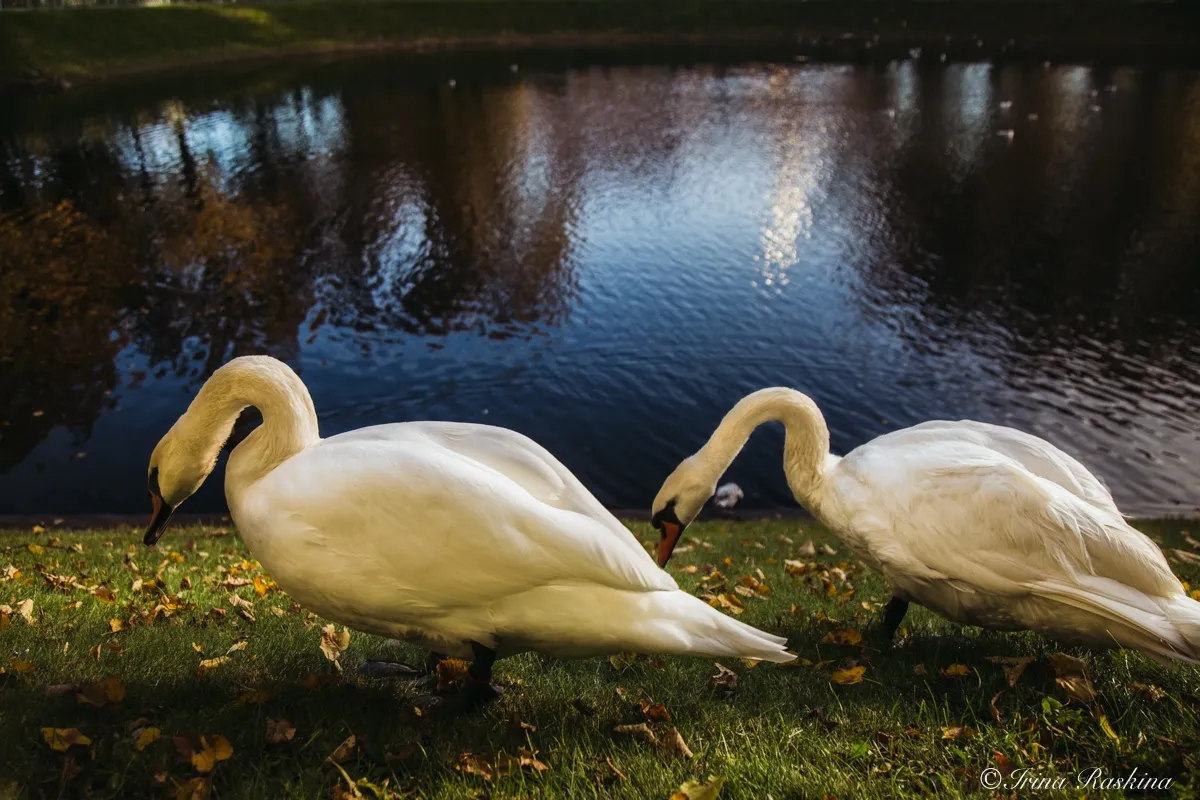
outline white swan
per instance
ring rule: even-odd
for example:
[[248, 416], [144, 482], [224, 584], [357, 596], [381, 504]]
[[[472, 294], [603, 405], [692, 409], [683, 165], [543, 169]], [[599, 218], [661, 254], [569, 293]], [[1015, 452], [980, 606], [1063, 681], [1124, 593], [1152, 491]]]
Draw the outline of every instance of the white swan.
[[679, 589], [672, 577], [657, 568], [633, 534], [614, 518], [561, 463], [530, 439], [507, 429], [471, 424], [420, 422], [373, 426], [321, 440], [311, 395], [287, 365], [266, 356], [233, 359], [214, 373], [152, 453], [147, 478], [155, 512], [144, 542], [154, 546], [175, 509], [196, 491], [210, 473], [240, 411], [255, 405], [264, 420], [229, 456], [225, 485], [230, 514], [252, 552], [285, 591], [320, 615], [362, 631], [418, 643], [439, 654], [474, 658], [471, 676], [486, 687], [493, 659], [533, 649], [565, 659], [620, 652], [682, 654], [789, 661], [785, 640], [736, 621]]
[[894, 594], [883, 623], [889, 639], [912, 600], [956, 622], [1000, 630], [1030, 629], [1070, 643], [1137, 648], [1160, 660], [1200, 661], [1200, 603], [1188, 597], [1156, 544], [1126, 523], [1105, 487], [1081, 463], [1042, 439], [1011, 428], [970, 421], [932, 421], [881, 436], [840, 458], [829, 453], [829, 433], [821, 412], [810, 398], [792, 389], [769, 388], [748, 395], [729, 412], [705, 445], [670, 474], [653, 503], [654, 523], [660, 530], [659, 563], [664, 566], [685, 525], [694, 519], [753, 430], [766, 421], [781, 421], [786, 429], [784, 466], [789, 486], [799, 503], [853, 548], [858, 557], [884, 575]]

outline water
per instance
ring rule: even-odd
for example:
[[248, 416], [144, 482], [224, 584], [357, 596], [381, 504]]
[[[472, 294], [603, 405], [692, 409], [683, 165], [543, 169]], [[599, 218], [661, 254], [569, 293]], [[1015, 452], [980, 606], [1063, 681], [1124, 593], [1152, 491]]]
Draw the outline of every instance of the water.
[[[610, 507], [644, 509], [676, 462], [701, 444], [726, 410], [749, 390], [782, 383], [812, 394], [826, 413], [837, 453], [923, 419], [969, 417], [1017, 426], [1048, 438], [1092, 466], [1130, 514], [1197, 514], [1200, 500], [1200, 73], [1035, 65], [789, 64], [601, 66], [381, 59], [303, 70], [271, 68], [252, 76], [46, 99], [0, 113], [0, 513], [145, 512], [148, 453], [214, 368], [237, 354], [270, 353], [297, 367], [313, 394], [324, 435], [387, 421], [453, 418], [512, 427], [544, 443]], [[781, 430], [758, 433], [728, 476], [746, 489], [745, 508], [792, 506], [780, 469]], [[184, 510], [224, 510], [220, 472]]]

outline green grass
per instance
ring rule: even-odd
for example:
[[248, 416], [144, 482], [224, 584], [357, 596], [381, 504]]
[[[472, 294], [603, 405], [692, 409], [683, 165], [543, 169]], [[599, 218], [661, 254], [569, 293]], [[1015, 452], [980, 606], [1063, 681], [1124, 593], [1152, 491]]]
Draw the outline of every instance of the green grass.
[[[714, 662], [702, 659], [548, 661], [529, 654], [498, 663], [496, 675], [507, 694], [476, 715], [417, 717], [408, 701], [414, 691], [404, 683], [356, 677], [353, 665], [366, 658], [418, 660], [422, 653], [355, 632], [339, 669], [318, 648], [322, 625], [273, 587], [261, 598], [250, 584], [231, 590], [252, 604], [252, 623], [231, 606], [225, 579], [265, 577], [235, 534], [212, 536], [213, 529], [171, 530], [156, 550], [145, 549], [135, 529], [83, 532], [19, 531], [0, 534], [0, 602], [15, 607], [0, 631], [0, 754], [0, 797], [170, 797], [200, 773], [177, 753], [173, 736], [224, 736], [233, 756], [216, 764], [207, 787], [216, 798], [332, 798], [339, 783], [363, 779], [408, 797], [596, 797], [667, 798], [688, 778], [724, 777], [723, 798], [952, 796], [978, 794], [981, 770], [1006, 764], [1045, 780], [1063, 779], [1067, 788], [1035, 792], [1038, 797], [1076, 797], [1075, 775], [1084, 768], [1171, 778], [1175, 796], [1196, 796], [1200, 751], [1200, 668], [1165, 668], [1136, 653], [1074, 651], [1030, 634], [993, 634], [949, 624], [918, 608], [909, 613], [906, 644], [891, 651], [872, 636], [886, 589], [878, 577], [850, 559], [843, 545], [809, 522], [698, 523], [690, 532], [671, 567], [685, 589], [701, 593], [761, 572], [771, 592], [744, 598], [744, 621], [788, 636], [792, 650], [814, 663], [796, 668], [726, 662], [740, 681], [730, 696], [710, 686]], [[674, 726], [695, 754], [690, 760], [612, 730], [646, 720], [637, 697], [665, 705], [672, 719], [654, 724], [660, 739]], [[1084, 658], [1099, 696], [1091, 703], [1067, 702], [1046, 662], [1059, 650]], [[464, 754], [515, 756], [532, 750], [548, 770], [518, 769], [490, 780], [459, 768]], [[122, 701], [94, 708], [61, 684], [96, 681], [115, 675], [126, 691]], [[1185, 523], [1139, 523], [1166, 547], [1192, 547]], [[43, 740], [42, 728], [77, 728], [92, 744], [57, 753]], [[991, 656], [1037, 658], [1012, 689]], [[296, 729], [292, 742], [267, 744], [267, 720], [287, 719]], [[866, 667], [862, 683], [837, 686], [830, 675], [853, 662]], [[858, 646], [821, 643], [828, 632], [854, 628], [865, 636]], [[325, 760], [352, 733], [359, 746], [337, 769]], [[198, 677], [200, 660], [219, 657], [244, 640], [227, 662]], [[157, 727], [162, 736], [140, 752], [134, 747], [138, 730]], [[1172, 562], [1182, 579], [1200, 583], [1200, 567]], [[784, 569], [788, 558], [818, 565], [795, 578]], [[32, 625], [17, 613], [26, 599], [33, 599]], [[654, 540], [648, 525], [630, 523], [640, 539]], [[177, 609], [147, 621], [160, 603]], [[110, 587], [116, 602], [107, 602], [95, 587]], [[714, 567], [726, 577], [703, 580]], [[817, 555], [802, 555], [811, 538]]]
[[[674, 41], [753, 41], [796, 48], [805, 38], [824, 36], [830, 56], [886, 51], [905, 56], [910, 46], [945, 47], [944, 33], [958, 36], [957, 48], [973, 59], [994, 51], [1011, 37], [1040, 55], [1084, 43], [1090, 56], [1131, 44], [1142, 54], [1194, 53], [1196, 12], [1185, 3], [1155, 2], [1070, 3], [1039, 0], [979, 0], [893, 4], [865, 2], [799, 2], [795, 0], [653, 0], [290, 0], [230, 5], [192, 5], [0, 13], [0, 78], [32, 70], [75, 79], [151, 71], [267, 56], [359, 49], [390, 49], [448, 45], [495, 46], [551, 45], [560, 47], [629, 44], [657, 45]], [[858, 47], [841, 40], [846, 31], [859, 36]], [[864, 43], [873, 36], [880, 37], [873, 50], [864, 50]], [[977, 49], [976, 36], [987, 37], [987, 49]]]

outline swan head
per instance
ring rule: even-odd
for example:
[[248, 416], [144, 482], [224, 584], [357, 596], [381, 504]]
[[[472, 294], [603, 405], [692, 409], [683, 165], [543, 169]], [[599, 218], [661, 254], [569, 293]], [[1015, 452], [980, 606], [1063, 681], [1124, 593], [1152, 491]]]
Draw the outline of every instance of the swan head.
[[653, 503], [651, 524], [660, 532], [658, 563], [659, 567], [665, 567], [684, 530], [696, 518], [703, 507], [716, 491], [716, 481], [706, 474], [700, 462], [693, 456], [680, 463], [663, 484]]
[[198, 490], [215, 465], [215, 459], [197, 459], [192, 449], [184, 445], [177, 430], [178, 422], [158, 444], [152, 454], [148, 468], [147, 485], [153, 509], [152, 516], [143, 541], [148, 546], [154, 546], [163, 534], [175, 510], [187, 499]]

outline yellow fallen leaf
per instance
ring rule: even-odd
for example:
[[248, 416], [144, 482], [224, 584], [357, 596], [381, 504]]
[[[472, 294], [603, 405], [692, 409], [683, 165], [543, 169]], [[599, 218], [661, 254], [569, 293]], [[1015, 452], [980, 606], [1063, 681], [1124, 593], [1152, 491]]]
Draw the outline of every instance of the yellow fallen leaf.
[[232, 644], [226, 653], [228, 654], [245, 650], [247, 646], [248, 642], [244, 640]]
[[264, 597], [268, 589], [267, 585], [260, 576], [256, 576], [253, 580], [254, 589], [258, 597]]
[[33, 613], [34, 603], [33, 599], [29, 598], [20, 602], [16, 607], [16, 613], [24, 619], [27, 624], [34, 625]]
[[175, 796], [175, 800], [209, 800], [211, 788], [209, 781], [204, 777], [195, 777], [179, 785]]
[[226, 738], [220, 735], [215, 735], [210, 743], [206, 737], [200, 736], [200, 749], [192, 752], [191, 763], [200, 773], [208, 773], [214, 768], [216, 763], [228, 759], [232, 756], [233, 750]]
[[84, 735], [76, 728], [58, 728], [46, 727], [41, 729], [44, 740], [54, 750], [60, 752], [66, 752], [71, 746], [76, 745], [86, 746], [91, 744], [90, 738]]
[[856, 684], [862, 682], [866, 669], [865, 665], [861, 665], [848, 668], [835, 670], [831, 673], [830, 680], [835, 683], [845, 685]]
[[117, 597], [113, 591], [107, 586], [98, 586], [91, 589], [89, 593], [93, 596], [105, 603], [113, 604], [117, 602]]
[[973, 736], [975, 732], [972, 728], [963, 726], [942, 726], [941, 730], [943, 739], [956, 739]]
[[230, 656], [220, 656], [215, 658], [202, 660], [199, 664], [197, 670], [197, 675], [201, 676], [217, 668], [230, 661]]
[[33, 544], [32, 543], [27, 545], [27, 550], [32, 554], [38, 555], [44, 553], [44, 549], [41, 545]]
[[1120, 738], [1113, 729], [1106, 715], [1101, 714], [1099, 720], [1099, 726], [1105, 735], [1120, 745]]
[[861, 633], [856, 629], [847, 629], [849, 630], [830, 631], [821, 641], [821, 643], [848, 645], [857, 645], [861, 643], [862, 639]]
[[125, 628], [124, 622], [117, 618], [113, 618], [109, 620], [109, 626], [111, 631], [115, 633], [120, 631]]
[[160, 729], [153, 727], [149, 727], [139, 730], [135, 744], [136, 751], [142, 751], [159, 738], [161, 734]]
[[198, 653], [203, 653], [204, 647], [198, 643], [192, 642], [191, 646], [194, 651]]
[[469, 666], [464, 660], [448, 658], [439, 661], [436, 667], [437, 689], [440, 691], [461, 683], [467, 678]]
[[343, 762], [352, 756], [356, 749], [357, 741], [355, 735], [351, 734], [348, 738], [331, 753], [326, 759], [336, 764]]
[[342, 653], [347, 649], [350, 639], [350, 632], [346, 628], [339, 632], [333, 624], [323, 627], [320, 644], [320, 649], [328, 660], [334, 662], [340, 668], [339, 660]]
[[969, 675], [969, 668], [964, 664], [952, 664], [942, 671], [944, 676], [951, 677], [961, 677]]
[[677, 792], [671, 795], [670, 800], [716, 800], [725, 780], [719, 777], [709, 776], [706, 781], [689, 780], [682, 784]]
[[10, 657], [10, 667], [14, 672], [23, 673], [31, 672], [35, 670], [35, 665], [30, 660], [18, 659], [14, 657]]

